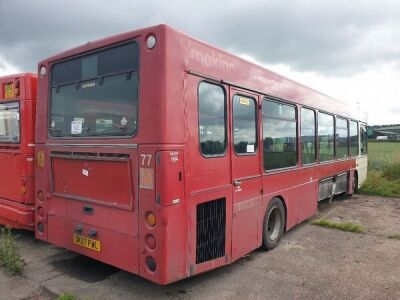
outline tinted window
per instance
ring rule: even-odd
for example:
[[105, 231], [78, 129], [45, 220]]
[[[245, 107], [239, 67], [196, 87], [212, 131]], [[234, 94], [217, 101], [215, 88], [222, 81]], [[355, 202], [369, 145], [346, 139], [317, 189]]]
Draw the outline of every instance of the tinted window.
[[52, 86], [55, 86], [92, 79], [103, 76], [112, 74], [121, 73], [138, 69], [139, 65], [139, 50], [137, 42], [132, 42], [127, 44], [114, 47], [99, 51], [95, 53], [68, 60], [54, 65], [52, 69]]
[[0, 143], [20, 143], [20, 124], [19, 103], [17, 102], [10, 103], [0, 103]]
[[52, 81], [49, 131], [51, 136], [56, 137], [116, 136], [131, 136], [136, 132], [137, 126], [138, 113], [139, 59], [138, 46], [136, 42], [98, 50], [97, 52], [82, 56], [58, 63], [53, 66], [51, 75]]
[[255, 152], [257, 147], [256, 130], [256, 103], [254, 99], [238, 95], [233, 96], [233, 133], [234, 149], [237, 154], [251, 153]]
[[307, 164], [312, 163], [316, 161], [316, 140], [315, 119], [316, 119], [314, 111], [309, 109], [302, 108], [301, 113], [301, 143], [302, 163]]
[[361, 154], [363, 155], [367, 154], [367, 132], [365, 124], [360, 126], [361, 144]]
[[199, 100], [199, 139], [201, 152], [205, 155], [220, 155], [224, 153], [226, 148], [226, 131], [225, 120], [226, 116], [225, 103], [225, 94], [223, 88], [220, 86], [204, 82], [201, 82], [198, 89]]
[[348, 124], [346, 119], [338, 118], [336, 118], [336, 157], [339, 158], [344, 158], [348, 157], [349, 153], [348, 132]]
[[263, 133], [264, 155], [264, 169], [269, 170], [294, 166], [297, 164], [297, 135], [296, 110], [294, 106], [281, 103], [269, 100], [264, 100], [263, 107]]
[[350, 152], [351, 156], [358, 156], [359, 152], [358, 140], [358, 129], [357, 122], [353, 121], [349, 121], [350, 129]]
[[322, 113], [318, 113], [318, 128], [319, 150], [319, 160], [323, 161], [334, 160], [334, 116]]

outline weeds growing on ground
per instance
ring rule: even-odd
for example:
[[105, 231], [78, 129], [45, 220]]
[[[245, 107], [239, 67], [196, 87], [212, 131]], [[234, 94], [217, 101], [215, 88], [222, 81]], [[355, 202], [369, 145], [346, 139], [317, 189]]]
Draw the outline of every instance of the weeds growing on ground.
[[19, 248], [16, 242], [17, 236], [14, 235], [9, 227], [4, 227], [0, 229], [0, 265], [4, 266], [11, 274], [16, 275], [22, 273], [25, 265], [25, 261], [19, 252]]
[[388, 237], [391, 239], [395, 239], [400, 240], [400, 234], [396, 234], [398, 235], [392, 235]]
[[76, 298], [73, 294], [66, 292], [65, 292], [61, 294], [57, 297], [57, 300], [75, 300]]
[[368, 176], [366, 181], [360, 190], [360, 193], [364, 194], [375, 195], [386, 197], [400, 197], [400, 180], [390, 180], [385, 177], [382, 172], [374, 170], [368, 171]]
[[399, 180], [400, 178], [400, 163], [395, 163], [384, 167], [383, 172], [383, 174], [387, 179], [392, 180]]
[[348, 232], [361, 233], [365, 232], [364, 231], [364, 227], [360, 224], [349, 222], [342, 223], [338, 223], [325, 219], [316, 219], [311, 222], [311, 224], [324, 227], [329, 228], [335, 229]]

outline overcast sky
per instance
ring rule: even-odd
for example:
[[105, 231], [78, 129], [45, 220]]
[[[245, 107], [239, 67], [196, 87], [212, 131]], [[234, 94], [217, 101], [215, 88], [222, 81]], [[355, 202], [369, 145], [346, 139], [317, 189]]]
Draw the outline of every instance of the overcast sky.
[[400, 1], [351, 0], [343, 1], [305, 0], [301, 1], [285, 0], [274, 1], [262, 0], [221, 1], [211, 0], [193, 1], [79, 0], [58, 1], [53, 0], [0, 0], [0, 76], [25, 71], [35, 71], [39, 60], [83, 43], [113, 34], [160, 23], [166, 23], [195, 37], [234, 53], [336, 98], [360, 107], [367, 111], [370, 125], [400, 123]]

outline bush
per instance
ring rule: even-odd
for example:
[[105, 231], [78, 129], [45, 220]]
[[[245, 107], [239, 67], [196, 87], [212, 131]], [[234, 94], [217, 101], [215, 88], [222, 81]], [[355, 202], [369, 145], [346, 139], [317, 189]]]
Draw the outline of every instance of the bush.
[[17, 236], [13, 236], [11, 229], [8, 227], [4, 227], [0, 229], [0, 234], [1, 238], [0, 243], [0, 265], [4, 266], [12, 275], [21, 274], [25, 265], [25, 261], [19, 253], [19, 248], [16, 242]]
[[400, 179], [400, 163], [393, 163], [395, 164], [388, 165], [383, 168], [383, 176], [390, 180], [396, 180]]

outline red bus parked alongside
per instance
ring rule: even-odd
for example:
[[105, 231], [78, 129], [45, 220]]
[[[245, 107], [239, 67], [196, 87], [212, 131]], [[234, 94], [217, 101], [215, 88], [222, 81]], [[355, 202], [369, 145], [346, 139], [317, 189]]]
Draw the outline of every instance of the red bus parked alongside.
[[34, 230], [34, 202], [35, 198], [34, 189], [34, 142], [35, 113], [37, 86], [37, 79], [35, 74], [27, 73], [0, 77], [0, 185], [0, 224], [9, 226], [14, 228]]
[[160, 284], [166, 284], [228, 264], [259, 247], [273, 249], [284, 232], [316, 213], [318, 200], [345, 192], [351, 194], [362, 182], [366, 175], [365, 114], [331, 98], [244, 60], [187, 36], [165, 25], [161, 25], [121, 34], [89, 43], [39, 62], [38, 99], [36, 138], [37, 147], [36, 160], [36, 238], [43, 240], [132, 272]]

